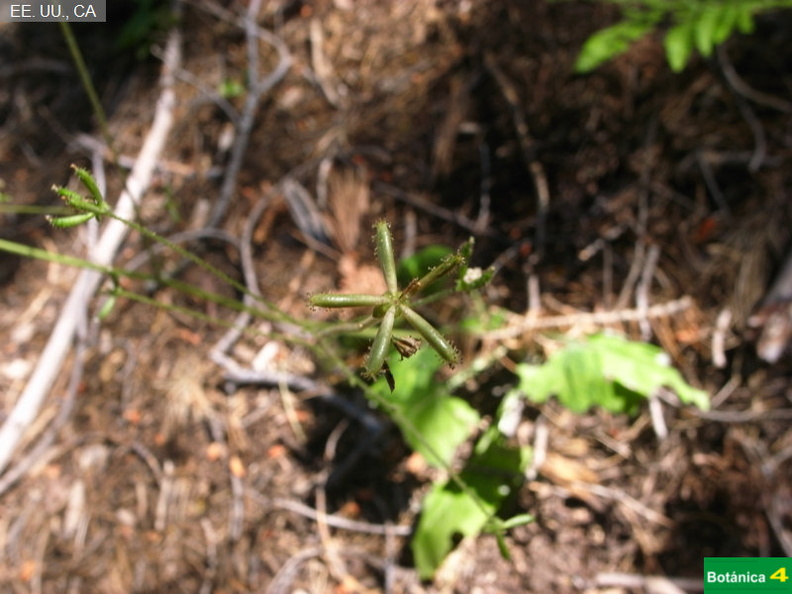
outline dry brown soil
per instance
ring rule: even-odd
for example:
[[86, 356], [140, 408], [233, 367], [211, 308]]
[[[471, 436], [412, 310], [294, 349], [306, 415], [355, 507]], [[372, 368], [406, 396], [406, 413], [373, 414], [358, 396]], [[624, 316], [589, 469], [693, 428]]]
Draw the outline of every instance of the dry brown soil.
[[[322, 0], [307, 2], [263, 1], [257, 23], [281, 38], [294, 58], [287, 76], [262, 98], [222, 228], [238, 240], [254, 215], [250, 247], [264, 297], [299, 319], [317, 318], [303, 303], [310, 291], [379, 284], [367, 231], [378, 217], [391, 221], [398, 250], [477, 239], [475, 263], [499, 268], [483, 302], [515, 312], [510, 324], [565, 315], [555, 327], [513, 333], [509, 338], [455, 335], [467, 361], [503, 350], [487, 371], [471, 379], [460, 394], [488, 413], [513, 381], [513, 363], [552, 351], [559, 331], [575, 336], [605, 327], [662, 344], [688, 381], [713, 395], [712, 414], [659, 402], [669, 434], [659, 437], [648, 415], [571, 414], [554, 403], [526, 409], [515, 439], [530, 446], [542, 426], [548, 433], [547, 456], [507, 512], [536, 514], [536, 522], [512, 531], [507, 540], [513, 558], [504, 561], [490, 535], [462, 543], [431, 584], [417, 580], [403, 527], [413, 526], [432, 476], [410, 453], [393, 427], [300, 347], [268, 336], [258, 321], [228, 354], [242, 366], [289, 373], [290, 383], [233, 384], [209, 356], [224, 327], [122, 298], [110, 316], [88, 334], [83, 354], [72, 354], [0, 483], [0, 589], [4, 592], [487, 592], [700, 592], [704, 556], [780, 556], [792, 554], [792, 456], [790, 358], [769, 366], [757, 358], [747, 319], [762, 298], [791, 238], [792, 201], [792, 57], [790, 12], [762, 17], [756, 35], [731, 38], [720, 60], [695, 58], [681, 75], [669, 72], [658, 38], [648, 39], [589, 76], [573, 75], [572, 64], [585, 37], [619, 16], [606, 5], [536, 1]], [[211, 94], [226, 81], [244, 83], [247, 65], [244, 29], [222, 15], [245, 15], [248, 1], [187, 0], [180, 26], [184, 35], [174, 127], [140, 212], [141, 221], [162, 235], [200, 227], [215, 203], [229, 162], [230, 119]], [[101, 138], [56, 24], [0, 27], [0, 176], [15, 204], [55, 205], [50, 185], [69, 183], [69, 163], [96, 168], [80, 134]], [[77, 273], [69, 267], [0, 255], [0, 422], [5, 419], [25, 385]], [[106, 24], [78, 27], [76, 33], [107, 112], [114, 148], [127, 168], [148, 131], [158, 95], [159, 60], [117, 45], [122, 24], [137, 14], [118, 3]], [[80, 230], [50, 230], [41, 215], [0, 214], [2, 237], [66, 253], [86, 253]], [[312, 202], [327, 194], [317, 229], [299, 225], [283, 181], [287, 175], [307, 189]], [[132, 283], [130, 288], [216, 318], [232, 321], [234, 313], [171, 290]], [[222, 240], [189, 245], [235, 279], [242, 279], [240, 255]], [[240, 296], [193, 266], [179, 278], [229, 297]], [[109, 201], [117, 199], [126, 173], [107, 152], [105, 164]], [[125, 266], [149, 244], [134, 232], [117, 260]], [[641, 300], [663, 311], [641, 324], [629, 320]], [[258, 42], [262, 74], [279, 62], [270, 44]], [[738, 93], [723, 74], [731, 67], [756, 94]], [[143, 268], [153, 271], [179, 262], [166, 251]], [[466, 313], [462, 302], [436, 314], [449, 323]], [[237, 113], [244, 109], [245, 92], [227, 99]], [[362, 420], [382, 428], [373, 443]], [[379, 532], [367, 533], [347, 521], [367, 522]], [[732, 316], [719, 332], [716, 321], [724, 310]], [[81, 382], [70, 389], [72, 370], [81, 370]], [[299, 378], [334, 392], [305, 389]], [[154, 49], [163, 48], [164, 35], [155, 32]], [[266, 209], [250, 214], [264, 196]]]

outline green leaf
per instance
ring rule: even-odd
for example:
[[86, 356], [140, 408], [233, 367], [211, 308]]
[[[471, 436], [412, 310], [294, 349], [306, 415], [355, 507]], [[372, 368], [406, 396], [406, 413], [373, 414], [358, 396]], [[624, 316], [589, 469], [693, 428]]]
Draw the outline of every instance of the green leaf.
[[597, 32], [587, 39], [582, 48], [574, 67], [576, 72], [581, 73], [590, 72], [606, 61], [626, 51], [632, 43], [647, 34], [654, 27], [654, 21], [645, 21], [625, 20]]
[[423, 510], [411, 546], [417, 570], [421, 579], [430, 579], [443, 560], [454, 547], [458, 539], [475, 536], [482, 531], [507, 498], [515, 493], [522, 481], [523, 474], [531, 459], [531, 449], [511, 446], [495, 427], [490, 427], [477, 443], [473, 455], [459, 476], [472, 492], [467, 492], [453, 481], [436, 484], [424, 500]]
[[694, 46], [694, 35], [695, 21], [691, 20], [684, 20], [669, 30], [666, 35], [664, 41], [664, 45], [667, 59], [671, 68], [675, 72], [680, 72], [684, 69], [688, 62]]
[[723, 14], [723, 10], [720, 6], [710, 5], [704, 5], [702, 8], [692, 19], [695, 23], [693, 27], [695, 45], [698, 50], [703, 56], [707, 57], [711, 56], [715, 44], [714, 35], [719, 21]]
[[755, 28], [754, 13], [755, 6], [748, 4], [738, 4], [737, 28], [742, 34], [749, 34], [753, 33]]
[[[413, 279], [422, 277], [432, 268], [436, 266], [446, 257], [452, 254], [453, 250], [446, 246], [440, 245], [430, 245], [417, 252], [413, 255], [400, 261], [397, 272], [397, 277], [401, 286], [406, 286]], [[440, 289], [438, 288], [430, 288], [430, 291]]]
[[738, 24], [741, 9], [739, 4], [732, 2], [721, 6], [719, 17], [712, 32], [712, 38], [715, 45], [721, 44], [731, 36]]
[[715, 46], [722, 43], [729, 38], [737, 26], [741, 16], [742, 5], [732, 2], [723, 4], [712, 4], [708, 3], [702, 6], [700, 11], [689, 19], [693, 21], [695, 44], [697, 49], [705, 57], [711, 56]]
[[516, 371], [520, 380], [517, 389], [534, 402], [542, 403], [555, 394], [562, 404], [574, 412], [581, 413], [594, 406], [600, 406], [612, 412], [634, 413], [642, 401], [664, 386], [673, 389], [683, 403], [692, 404], [704, 410], [709, 408], [708, 394], [687, 384], [677, 370], [669, 366], [665, 353], [655, 345], [628, 341], [620, 337], [601, 334], [591, 337], [584, 343], [572, 343], [562, 350], [556, 353], [542, 366], [519, 364]]
[[519, 514], [506, 520], [496, 517], [492, 517], [482, 531], [494, 535], [497, 540], [498, 547], [502, 557], [507, 560], [511, 559], [511, 554], [506, 543], [505, 538], [507, 531], [519, 526], [525, 525], [534, 521], [535, 517], [530, 514]]
[[444, 384], [435, 380], [435, 374], [443, 364], [431, 349], [421, 349], [412, 358], [401, 360], [396, 353], [390, 358], [389, 366], [396, 381], [397, 390], [391, 395], [385, 382], [378, 382], [374, 387], [395, 409], [394, 420], [411, 448], [422, 455], [430, 465], [437, 467], [448, 466], [453, 460], [456, 450], [468, 437], [480, 418], [477, 412], [465, 401], [451, 395]]

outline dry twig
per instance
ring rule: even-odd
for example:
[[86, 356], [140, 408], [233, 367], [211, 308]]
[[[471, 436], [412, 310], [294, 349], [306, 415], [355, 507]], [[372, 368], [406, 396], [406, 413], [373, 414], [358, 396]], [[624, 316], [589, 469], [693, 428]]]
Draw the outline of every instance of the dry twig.
[[538, 318], [530, 316], [510, 316], [512, 323], [504, 328], [483, 333], [483, 337], [490, 339], [502, 339], [518, 337], [533, 330], [571, 326], [602, 327], [618, 323], [633, 322], [660, 317], [670, 316], [686, 310], [693, 306], [693, 300], [687, 295], [679, 299], [653, 305], [645, 309], [625, 309], [613, 311], [588, 313], [583, 312], [566, 315]]
[[[214, 206], [207, 223], [208, 227], [216, 227], [225, 215], [236, 187], [237, 179], [254, 125], [257, 112], [264, 95], [277, 85], [285, 76], [291, 66], [292, 58], [286, 44], [277, 36], [259, 27], [256, 23], [261, 5], [261, 0], [253, 0], [249, 3], [246, 15], [242, 17], [235, 17], [217, 4], [208, 2], [203, 5], [211, 12], [220, 18], [244, 28], [247, 46], [248, 94], [241, 113], [236, 122], [236, 133], [229, 160], [218, 199]], [[279, 56], [279, 62], [275, 69], [262, 79], [260, 74], [259, 59], [259, 39], [275, 48]]]

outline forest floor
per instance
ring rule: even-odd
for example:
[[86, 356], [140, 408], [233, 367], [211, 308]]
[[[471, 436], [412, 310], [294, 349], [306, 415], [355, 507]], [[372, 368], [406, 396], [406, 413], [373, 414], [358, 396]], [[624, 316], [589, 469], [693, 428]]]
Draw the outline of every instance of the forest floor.
[[[509, 531], [507, 561], [491, 535], [461, 542], [430, 584], [417, 580], [407, 536], [433, 477], [411, 454], [396, 430], [299, 346], [267, 336], [273, 327], [258, 321], [225, 352], [240, 367], [281, 373], [281, 383], [232, 381], [210, 355], [227, 328], [175, 311], [121, 298], [105, 321], [86, 327], [0, 481], [0, 588], [5, 592], [487, 592], [701, 592], [704, 556], [792, 556], [792, 362], [786, 355], [772, 366], [759, 359], [749, 318], [760, 304], [792, 238], [792, 77], [791, 12], [761, 17], [755, 35], [733, 37], [712, 60], [695, 59], [682, 74], [669, 71], [659, 38], [651, 37], [588, 76], [573, 74], [574, 59], [587, 36], [619, 18], [613, 7], [578, 2], [264, 1], [256, 21], [292, 54], [289, 70], [259, 101], [226, 209], [216, 207], [238, 146], [232, 119], [245, 111], [248, 58], [244, 22], [247, 1], [189, 0], [184, 8], [173, 126], [138, 215], [147, 227], [163, 235], [200, 230], [219, 211], [224, 232], [187, 245], [238, 281], [244, 264], [234, 245], [245, 242], [263, 296], [296, 319], [317, 319], [304, 297], [316, 291], [379, 285], [369, 231], [377, 218], [389, 220], [400, 256], [437, 244], [455, 247], [475, 236], [475, 266], [495, 265], [498, 273], [482, 294], [487, 307], [511, 311], [505, 335], [453, 334], [467, 362], [499, 352], [496, 362], [466, 383], [460, 394], [486, 410], [515, 382], [514, 364], [549, 353], [558, 338], [608, 330], [661, 345], [688, 382], [712, 395], [711, 412], [657, 402], [668, 434], [659, 434], [647, 406], [635, 417], [596, 410], [575, 416], [554, 401], [526, 408], [514, 439], [529, 447], [546, 429], [547, 455], [519, 492], [510, 512], [534, 514], [536, 522]], [[148, 132], [160, 92], [160, 63], [124, 25], [133, 15], [111, 7], [108, 23], [75, 28], [108, 116], [114, 153], [105, 147], [56, 24], [0, 27], [0, 179], [13, 203], [52, 208], [58, 201], [50, 187], [71, 182], [71, 162], [95, 171], [104, 163], [108, 199], [113, 203]], [[36, 364], [79, 271], [63, 265], [0, 254], [0, 421], [6, 421]], [[86, 232], [48, 227], [42, 215], [0, 213], [0, 237], [84, 257]], [[231, 322], [236, 314], [169, 289], [125, 284], [160, 301]], [[240, 296], [193, 265], [179, 279], [232, 298]], [[257, 42], [261, 79], [278, 68], [280, 55], [266, 38]], [[128, 267], [150, 242], [132, 232], [116, 262]], [[385, 428], [376, 443], [354, 460], [367, 436], [359, 417], [370, 415]], [[161, 251], [140, 263], [150, 272], [178, 264], [176, 255]], [[144, 26], [131, 32], [155, 34], [154, 55], [161, 56], [166, 34]], [[461, 301], [442, 317], [473, 315]], [[365, 352], [348, 352], [354, 367]]]

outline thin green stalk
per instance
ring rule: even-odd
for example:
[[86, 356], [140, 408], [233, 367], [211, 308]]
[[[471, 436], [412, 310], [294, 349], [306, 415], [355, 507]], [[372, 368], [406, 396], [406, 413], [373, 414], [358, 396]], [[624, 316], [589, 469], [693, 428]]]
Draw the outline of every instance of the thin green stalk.
[[93, 111], [97, 119], [106, 144], [110, 148], [114, 155], [117, 156], [113, 146], [113, 141], [106, 116], [89, 73], [81, 51], [74, 36], [70, 23], [61, 21], [59, 24], [73, 61], [80, 77], [82, 84], [92, 106]]
[[324, 338], [332, 336], [347, 334], [358, 334], [372, 326], [379, 321], [370, 315], [358, 321], [343, 323], [335, 323], [315, 332], [316, 338]]
[[105, 212], [101, 208], [90, 205], [85, 205], [81, 207], [100, 216], [106, 216], [118, 220], [147, 238], [171, 249], [179, 255], [195, 264], [207, 272], [235, 289], [241, 293], [249, 296], [267, 309], [267, 319], [291, 323], [297, 323], [291, 317], [277, 309], [277, 307], [262, 297], [253, 293], [243, 284], [229, 276], [203, 259], [186, 249], [138, 223], [119, 216], [112, 212]]
[[[179, 313], [220, 327], [231, 328], [237, 327], [235, 322], [220, 319], [201, 312], [195, 309], [161, 302], [153, 298], [124, 289], [119, 288], [112, 291], [113, 296], [122, 297], [143, 304], [158, 308], [165, 311]], [[287, 335], [276, 331], [264, 332], [254, 327], [237, 328], [244, 334], [252, 336], [265, 336], [269, 338], [276, 338], [313, 350], [316, 346], [311, 342], [294, 335]], [[218, 295], [201, 291], [201, 296], [212, 302], [227, 305], [225, 299]], [[240, 306], [232, 309], [241, 310]], [[236, 304], [242, 305], [237, 300]]]
[[9, 204], [4, 204], [0, 203], [0, 213], [22, 214], [33, 215], [42, 214], [56, 216], [67, 215], [73, 212], [74, 210], [64, 206], [60, 207], [56, 206], [29, 205]]
[[[151, 274], [115, 267], [102, 265], [77, 257], [51, 252], [0, 238], [0, 250], [22, 256], [98, 272], [113, 278], [129, 278], [135, 280], [151, 280]], [[248, 313], [256, 317], [276, 322], [287, 321], [305, 328], [307, 324], [299, 324], [284, 315], [276, 316], [271, 312], [248, 306], [238, 300], [200, 289], [194, 286], [175, 279], [160, 279], [164, 285], [185, 294], [209, 301], [236, 311]], [[306, 341], [289, 338], [289, 341], [305, 345]], [[157, 304], [156, 300], [151, 300], [150, 303]], [[166, 306], [160, 303], [160, 307]]]

